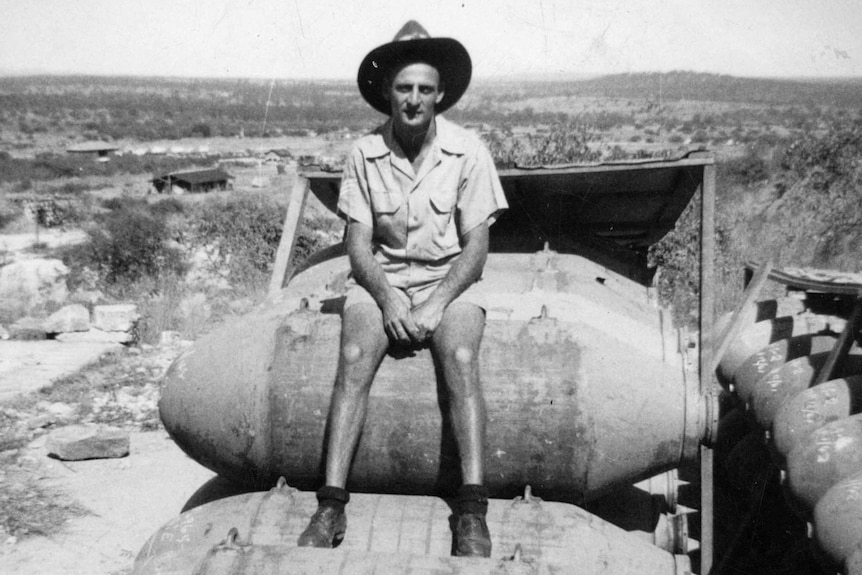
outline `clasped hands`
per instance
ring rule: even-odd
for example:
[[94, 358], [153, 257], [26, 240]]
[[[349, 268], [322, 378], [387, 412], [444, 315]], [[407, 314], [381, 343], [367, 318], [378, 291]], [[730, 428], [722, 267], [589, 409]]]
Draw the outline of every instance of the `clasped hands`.
[[383, 315], [384, 329], [392, 341], [404, 345], [419, 344], [431, 338], [442, 318], [446, 307], [431, 298], [416, 306], [411, 308], [406, 295], [398, 289], [393, 291], [397, 296], [391, 298], [383, 308]]

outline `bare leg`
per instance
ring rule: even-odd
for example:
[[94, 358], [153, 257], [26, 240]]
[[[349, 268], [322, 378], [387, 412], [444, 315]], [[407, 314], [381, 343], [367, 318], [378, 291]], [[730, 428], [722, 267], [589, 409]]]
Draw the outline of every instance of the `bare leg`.
[[441, 365], [450, 396], [450, 414], [461, 461], [462, 480], [464, 484], [482, 485], [484, 472], [485, 406], [479, 376], [479, 350], [485, 325], [484, 311], [474, 304], [455, 302], [448, 307], [432, 339], [433, 349]]
[[351, 306], [345, 310], [343, 315], [339, 363], [329, 414], [329, 436], [326, 467], [326, 485], [345, 488], [351, 460], [365, 419], [370, 388], [377, 369], [389, 345], [389, 341], [383, 327], [381, 310], [375, 305], [362, 303]]

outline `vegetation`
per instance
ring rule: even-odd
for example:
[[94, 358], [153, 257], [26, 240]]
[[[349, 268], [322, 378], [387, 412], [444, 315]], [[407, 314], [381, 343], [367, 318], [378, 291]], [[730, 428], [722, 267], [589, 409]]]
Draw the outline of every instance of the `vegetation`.
[[[862, 125], [858, 122], [834, 123], [822, 134], [807, 134], [792, 141], [786, 147], [773, 150], [778, 158], [772, 166], [752, 148], [743, 156], [719, 163], [717, 177], [721, 188], [716, 211], [716, 263], [719, 311], [731, 309], [741, 292], [741, 270], [746, 261], [761, 262], [771, 259], [776, 265], [858, 271], [862, 239], [862, 205], [859, 201], [859, 185], [862, 180]], [[697, 316], [699, 244], [698, 215], [700, 209], [698, 197], [680, 218], [675, 230], [650, 249], [650, 263], [661, 268], [659, 287], [662, 300], [673, 304], [679, 320], [690, 324]]]
[[[340, 130], [366, 131], [382, 119], [360, 99], [353, 81], [321, 82], [66, 76], [0, 78], [0, 127], [28, 138], [49, 133], [96, 139], [132, 139], [141, 141], [195, 137], [278, 136]], [[504, 125], [550, 125], [573, 121], [600, 131], [641, 120], [644, 114], [663, 123], [665, 128], [680, 127], [685, 134], [700, 134], [697, 130], [723, 124], [743, 132], [754, 127], [779, 126], [789, 129], [809, 130], [818, 126], [834, 107], [854, 116], [862, 99], [862, 83], [856, 81], [830, 82], [765, 80], [683, 72], [612, 75], [581, 81], [535, 82], [475, 81], [465, 100], [446, 114], [460, 123]], [[678, 114], [676, 104], [687, 102], [734, 103], [714, 113]], [[592, 102], [591, 106], [571, 106], [575, 100]], [[6, 170], [0, 155], [0, 175]]]

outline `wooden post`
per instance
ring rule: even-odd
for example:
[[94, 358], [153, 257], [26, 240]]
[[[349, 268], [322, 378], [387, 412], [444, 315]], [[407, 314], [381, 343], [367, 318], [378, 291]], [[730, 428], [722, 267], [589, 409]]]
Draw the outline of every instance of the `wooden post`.
[[274, 264], [268, 292], [270, 296], [276, 294], [282, 289], [292, 262], [294, 249], [299, 230], [300, 219], [303, 212], [309, 189], [308, 180], [300, 174], [296, 174], [290, 196], [281, 237]]
[[730, 344], [740, 333], [742, 326], [741, 319], [746, 310], [755, 302], [767, 280], [774, 264], [770, 259], [759, 267], [756, 273], [746, 287], [741, 301], [733, 313], [731, 321], [722, 334], [713, 349], [710, 370], [714, 372]]
[[[700, 393], [712, 402], [716, 394], [713, 381], [713, 353], [711, 335], [713, 331], [715, 295], [714, 291], [715, 281], [714, 267], [715, 253], [715, 224], [714, 220], [715, 202], [715, 166], [711, 164], [704, 166], [701, 190], [700, 309], [700, 359], [699, 363]], [[712, 569], [714, 548], [714, 509], [713, 474], [714, 458], [712, 448], [702, 444], [700, 449], [701, 461], [701, 546], [701, 575], [708, 575]]]

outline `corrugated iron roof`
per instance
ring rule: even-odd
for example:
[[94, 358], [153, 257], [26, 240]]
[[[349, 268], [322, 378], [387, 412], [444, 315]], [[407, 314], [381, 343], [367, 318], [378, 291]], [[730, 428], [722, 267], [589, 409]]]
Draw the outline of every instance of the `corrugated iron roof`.
[[82, 153], [105, 152], [114, 151], [119, 148], [116, 146], [105, 142], [95, 141], [85, 142], [70, 146], [65, 150], [70, 153]]
[[179, 181], [194, 185], [205, 183], [224, 181], [228, 179], [233, 179], [234, 177], [223, 170], [217, 169], [209, 169], [195, 170], [179, 172], [175, 172], [156, 177], [152, 181]]

